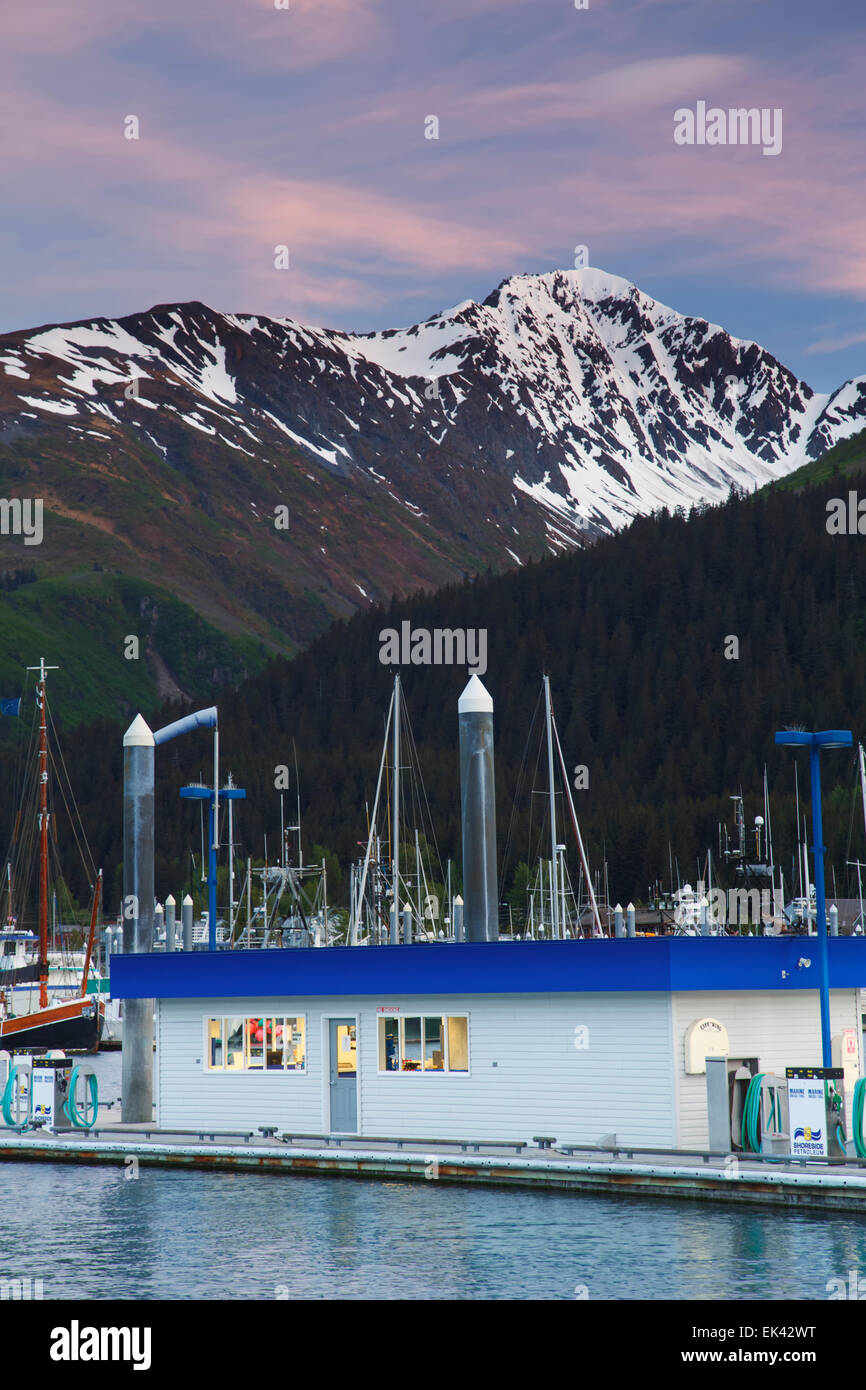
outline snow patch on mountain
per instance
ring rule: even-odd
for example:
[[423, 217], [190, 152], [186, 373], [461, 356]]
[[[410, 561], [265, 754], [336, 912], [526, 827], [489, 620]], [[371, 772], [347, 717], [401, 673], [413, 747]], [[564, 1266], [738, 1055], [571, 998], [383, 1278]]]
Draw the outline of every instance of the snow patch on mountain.
[[[510, 277], [481, 303], [469, 300], [408, 328], [365, 334], [345, 333], [260, 315], [218, 313], [199, 303], [162, 307], [118, 321], [100, 320], [5, 336], [0, 342], [0, 420], [47, 417], [101, 417], [147, 438], [169, 460], [176, 456], [178, 430], [209, 438], [279, 469], [298, 466], [294, 451], [350, 481], [373, 483], [411, 513], [461, 531], [509, 529], [515, 546], [529, 514], [552, 550], [621, 527], [648, 510], [722, 500], [732, 485], [748, 489], [782, 476], [866, 425], [866, 376], [846, 383], [830, 395], [818, 395], [757, 344], [730, 336], [718, 324], [682, 315], [608, 271], [586, 268]], [[39, 381], [18, 397], [15, 378]], [[123, 385], [137, 378], [138, 397]]]

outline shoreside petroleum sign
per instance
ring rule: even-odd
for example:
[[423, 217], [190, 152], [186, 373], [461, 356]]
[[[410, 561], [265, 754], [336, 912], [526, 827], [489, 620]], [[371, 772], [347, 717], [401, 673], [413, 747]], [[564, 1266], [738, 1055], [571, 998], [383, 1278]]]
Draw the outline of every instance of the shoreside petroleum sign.
[[[839, 1068], [787, 1068], [785, 1073], [788, 1085], [789, 1117], [792, 1154], [807, 1157], [828, 1157], [829, 1142], [836, 1137], [828, 1135], [828, 1126], [841, 1106], [834, 1104], [843, 1080], [843, 1070]], [[836, 1142], [832, 1144], [834, 1151], [841, 1146]]]

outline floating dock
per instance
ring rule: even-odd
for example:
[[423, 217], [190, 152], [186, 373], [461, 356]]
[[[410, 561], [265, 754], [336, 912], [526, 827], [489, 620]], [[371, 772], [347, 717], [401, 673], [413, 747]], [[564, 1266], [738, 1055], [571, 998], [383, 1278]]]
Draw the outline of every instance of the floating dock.
[[686, 1151], [606, 1150], [587, 1145], [550, 1146], [542, 1135], [537, 1143], [488, 1144], [472, 1140], [443, 1142], [405, 1139], [369, 1139], [346, 1136], [277, 1136], [247, 1133], [225, 1134], [209, 1129], [180, 1133], [144, 1123], [134, 1126], [106, 1125], [94, 1131], [69, 1134], [0, 1132], [0, 1161], [92, 1164], [126, 1166], [135, 1159], [139, 1166], [275, 1173], [290, 1176], [324, 1176], [501, 1186], [601, 1195], [639, 1196], [854, 1212], [866, 1212], [866, 1161], [855, 1159], [815, 1161], [787, 1157]]

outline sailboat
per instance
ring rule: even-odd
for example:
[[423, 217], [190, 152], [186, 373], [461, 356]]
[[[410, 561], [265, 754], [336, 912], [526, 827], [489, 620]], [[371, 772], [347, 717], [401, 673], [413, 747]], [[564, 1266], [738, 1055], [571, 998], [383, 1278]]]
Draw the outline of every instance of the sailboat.
[[[79, 981], [73, 981], [73, 998], [49, 997], [48, 909], [49, 905], [49, 775], [46, 671], [59, 668], [47, 666], [42, 658], [38, 667], [27, 668], [40, 672], [36, 692], [39, 721], [36, 778], [36, 828], [38, 835], [38, 933], [21, 930], [12, 904], [12, 873], [9, 867], [6, 922], [0, 930], [0, 1049], [38, 1051], [56, 1048], [74, 1051], [97, 1051], [104, 1026], [105, 1008], [103, 1000], [87, 992], [101, 892], [102, 871], [96, 877], [88, 936]], [[26, 1008], [19, 1013], [20, 985], [37, 985], [39, 990], [25, 990]], [[38, 952], [32, 960], [32, 947]]]

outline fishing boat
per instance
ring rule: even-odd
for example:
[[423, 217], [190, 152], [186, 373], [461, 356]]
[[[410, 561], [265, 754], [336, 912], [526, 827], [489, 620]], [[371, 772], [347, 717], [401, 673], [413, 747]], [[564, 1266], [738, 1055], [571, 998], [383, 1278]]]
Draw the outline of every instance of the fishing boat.
[[5, 926], [0, 932], [0, 1048], [9, 1051], [17, 1050], [40, 1051], [57, 1048], [69, 1051], [97, 1051], [105, 1022], [105, 1004], [98, 994], [87, 993], [102, 885], [101, 870], [95, 877], [89, 927], [80, 972], [75, 961], [60, 971], [71, 978], [51, 981], [48, 926], [49, 904], [49, 829], [52, 819], [49, 792], [48, 708], [46, 690], [46, 672], [51, 669], [42, 658], [37, 669], [38, 748], [35, 783], [25, 790], [35, 794], [35, 818], [27, 815], [38, 841], [38, 883], [37, 932], [26, 930], [18, 919], [13, 902], [11, 860], [7, 873], [7, 896]]

